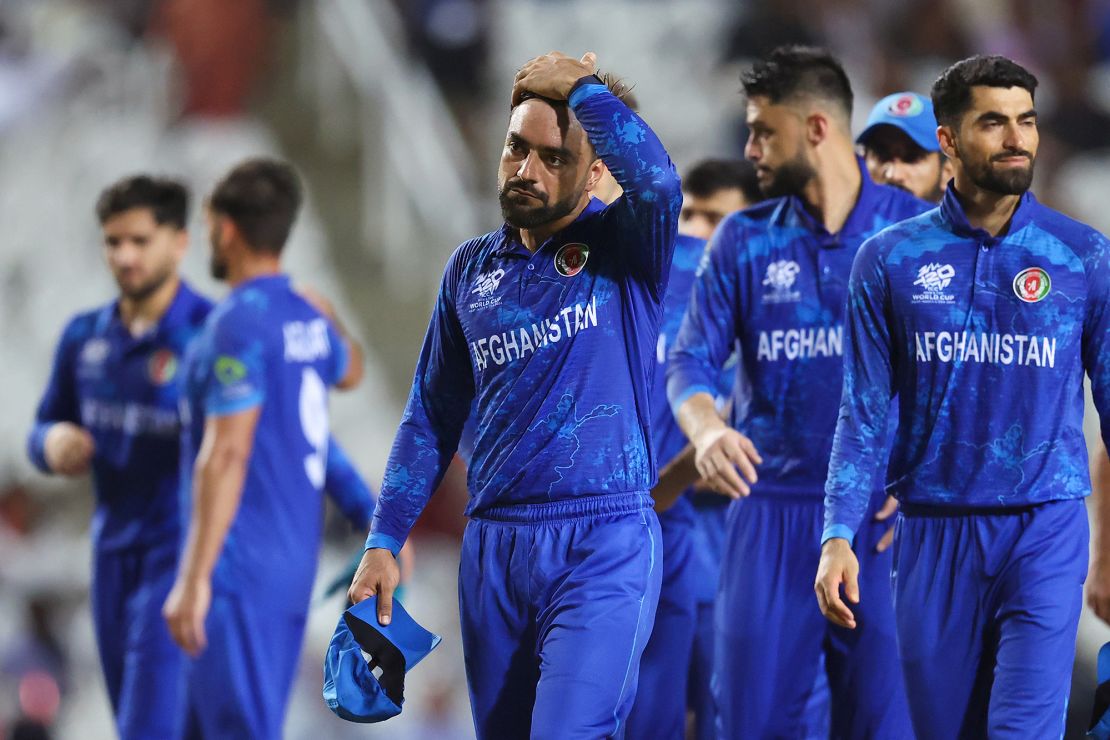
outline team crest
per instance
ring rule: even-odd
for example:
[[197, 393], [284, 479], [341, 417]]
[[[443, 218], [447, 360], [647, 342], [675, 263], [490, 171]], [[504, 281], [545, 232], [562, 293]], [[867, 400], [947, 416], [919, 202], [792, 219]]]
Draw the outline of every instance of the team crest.
[[562, 246], [557, 252], [554, 259], [556, 270], [565, 277], [572, 277], [578, 274], [584, 267], [588, 259], [589, 251], [588, 245], [581, 243], [569, 243]]
[[170, 383], [176, 375], [178, 363], [176, 355], [168, 349], [162, 349], [155, 352], [150, 358], [147, 364], [148, 377], [153, 384], [161, 386]]
[[891, 115], [898, 117], [911, 117], [916, 116], [923, 112], [924, 107], [921, 101], [914, 95], [907, 94], [899, 96], [888, 105], [887, 112]]
[[1034, 303], [1041, 301], [1047, 296], [1051, 288], [1051, 279], [1045, 270], [1035, 267], [1031, 267], [1023, 270], [1016, 275], [1013, 282], [1013, 289], [1015, 293], [1023, 302]]

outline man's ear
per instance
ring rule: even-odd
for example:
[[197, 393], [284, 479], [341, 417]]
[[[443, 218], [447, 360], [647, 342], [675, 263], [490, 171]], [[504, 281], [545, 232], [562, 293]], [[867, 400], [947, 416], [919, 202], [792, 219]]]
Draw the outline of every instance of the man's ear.
[[942, 125], [937, 128], [938, 140], [943, 153], [950, 161], [958, 158], [959, 154], [957, 138], [954, 129], [950, 126], [946, 125]]
[[815, 146], [827, 139], [832, 123], [825, 113], [818, 111], [810, 114], [805, 120], [805, 133], [807, 141], [811, 146]]
[[600, 158], [595, 158], [591, 164], [587, 175], [586, 190], [591, 191], [595, 189], [598, 183], [604, 174], [608, 172], [608, 168]]

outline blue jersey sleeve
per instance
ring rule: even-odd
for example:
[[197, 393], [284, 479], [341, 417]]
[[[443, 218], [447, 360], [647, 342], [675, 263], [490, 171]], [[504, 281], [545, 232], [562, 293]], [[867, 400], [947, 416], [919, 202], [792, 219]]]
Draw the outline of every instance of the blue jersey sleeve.
[[260, 405], [264, 402], [266, 385], [266, 360], [263, 343], [255, 327], [237, 322], [235, 313], [228, 313], [221, 318], [214, 328], [211, 340], [213, 344], [210, 354], [212, 365], [208, 370], [209, 377], [204, 396], [204, 410], [206, 415], [223, 416], [238, 413]]
[[693, 288], [687, 310], [669, 356], [667, 371], [667, 394], [672, 410], [676, 412], [685, 401], [698, 392], [704, 392], [716, 397], [720, 391], [722, 370], [733, 351], [738, 332], [739, 308], [737, 254], [741, 228], [734, 219], [728, 219], [717, 229], [708, 247]]
[[459, 249], [448, 263], [417, 365], [411, 390], [387, 463], [379, 499], [374, 513], [366, 548], [386, 548], [397, 554], [415, 521], [438, 486], [457, 448], [462, 429], [469, 412], [474, 394], [474, 382], [466, 340], [455, 309]]
[[333, 501], [346, 518], [356, 527], [364, 530], [369, 524], [375, 504], [375, 495], [342, 448], [332, 436], [329, 440], [325, 481], [324, 486], [325, 492]]
[[649, 286], [658, 300], [662, 301], [673, 252], [681, 200], [680, 178], [663, 145], [651, 128], [634, 112], [616, 97], [594, 76], [578, 80], [567, 100], [595, 150], [623, 190], [623, 195], [607, 209], [609, 217], [621, 219], [627, 228], [620, 233], [633, 234], [637, 237], [620, 245], [630, 265], [635, 266], [637, 273]]
[[882, 466], [893, 388], [891, 335], [887, 321], [889, 297], [888, 285], [880, 253], [881, 241], [869, 238], [861, 247], [854, 260], [848, 288], [847, 322], [844, 352], [844, 377], [842, 394], [826, 484], [824, 541], [836, 537], [852, 540], [864, 518]]
[[1088, 279], [1088, 303], [1082, 340], [1083, 365], [1091, 380], [1094, 402], [1099, 415], [1101, 435], [1105, 444], [1110, 448], [1110, 241], [1100, 234], [1096, 234], [1091, 237], [1095, 244], [1084, 264]]
[[27, 452], [32, 463], [42, 472], [50, 472], [45, 456], [44, 442], [46, 434], [54, 423], [65, 421], [79, 423], [80, 413], [75, 384], [74, 370], [75, 354], [82, 338], [79, 322], [75, 319], [66, 326], [56, 348], [53, 363], [46, 389], [38, 406], [34, 424], [28, 436]]

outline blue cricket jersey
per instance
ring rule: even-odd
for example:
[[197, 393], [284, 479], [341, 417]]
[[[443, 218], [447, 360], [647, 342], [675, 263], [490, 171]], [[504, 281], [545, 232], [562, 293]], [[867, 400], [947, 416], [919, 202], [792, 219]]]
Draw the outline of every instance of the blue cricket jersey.
[[204, 417], [234, 414], [261, 406], [241, 501], [213, 574], [213, 587], [224, 593], [249, 589], [251, 593], [277, 598], [295, 612], [307, 608], [316, 567], [322, 522], [322, 496], [329, 443], [328, 389], [346, 373], [349, 352], [331, 324], [291, 288], [288, 276], [279, 274], [255, 278], [238, 285], [211, 313], [200, 335], [186, 355], [182, 398], [183, 444], [182, 492], [185, 497], [192, 493], [192, 464], [203, 438]]
[[671, 354], [668, 370], [668, 397], [675, 412], [695, 392], [718, 393], [719, 373], [739, 339], [740, 360], [732, 393], [731, 425], [752, 439], [763, 460], [752, 494], [821, 497], [835, 428], [843, 374], [843, 340], [848, 279], [854, 255], [865, 239], [889, 225], [922, 212], [930, 206], [901, 190], [873, 183], [860, 161], [861, 189], [856, 203], [839, 234], [830, 234], [806, 209], [804, 202], [796, 196], [768, 200], [725, 218], [710, 241], [708, 265], [695, 282], [690, 305]]
[[886, 477], [888, 491], [905, 503], [942, 507], [1011, 507], [1086, 496], [1090, 488], [1086, 447], [1082, 430], [1084, 370], [1090, 375], [1104, 440], [1110, 440], [1110, 245], [1102, 234], [1038, 203], [1031, 193], [1023, 195], [1005, 234], [996, 238], [969, 225], [954, 188], [950, 186], [940, 207], [882, 232], [864, 245], [854, 263], [851, 281], [843, 395], [826, 490], [826, 528], [823, 537], [852, 537], [865, 514], [868, 492], [879, 475], [884, 452], [881, 436], [892, 397], [897, 396], [899, 418]]
[[460, 245], [448, 262], [407, 403], [388, 463], [367, 547], [386, 547], [396, 553], [447, 468], [474, 400], [475, 434], [468, 474], [469, 516], [499, 505], [536, 503], [628, 492], [647, 492], [657, 477], [651, 439], [651, 390], [662, 302], [671, 261], [681, 197], [679, 178], [662, 144], [644, 121], [592, 77], [579, 80], [567, 101], [595, 149], [624, 190], [624, 195], [608, 207], [593, 199], [575, 222], [530, 253], [509, 225]]
[[91, 433], [96, 447], [91, 466], [96, 503], [90, 530], [95, 547], [104, 551], [177, 540], [180, 530], [178, 499], [179, 433], [177, 374], [180, 358], [201, 327], [212, 305], [182, 281], [175, 297], [156, 327], [135, 338], [119, 319], [118, 301], [76, 316], [67, 324], [56, 350], [52, 371], [28, 441], [28, 454], [41, 471], [50, 473], [44, 455], [44, 437], [53, 423], [66, 421], [79, 424]]

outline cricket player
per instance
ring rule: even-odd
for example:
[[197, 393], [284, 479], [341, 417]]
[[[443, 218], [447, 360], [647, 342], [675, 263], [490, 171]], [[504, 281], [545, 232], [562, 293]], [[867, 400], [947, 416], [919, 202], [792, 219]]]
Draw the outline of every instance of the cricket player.
[[212, 311], [183, 363], [182, 485], [191, 513], [176, 579], [163, 610], [174, 640], [192, 658], [186, 670], [186, 737], [279, 738], [288, 694], [298, 660], [320, 541], [329, 434], [327, 387], [351, 388], [362, 378], [361, 351], [333, 316], [326, 316], [292, 287], [279, 261], [301, 201], [300, 183], [288, 164], [257, 158], [238, 165], [217, 184], [208, 201], [212, 275], [232, 286], [231, 294]]
[[[712, 610], [718, 577], [726, 498], [713, 493], [696, 493], [690, 489], [662, 508], [657, 501], [664, 553], [661, 592], [652, 634], [641, 660], [639, 688], [626, 733], [629, 738], [677, 738], [685, 735], [687, 707], [693, 708], [700, 733], [712, 737], [715, 723], [709, 686], [712, 670]], [[665, 360], [683, 319], [698, 268], [704, 263], [706, 240], [722, 218], [761, 199], [753, 166], [744, 160], [704, 160], [691, 167], [682, 178], [683, 200], [656, 353], [656, 374], [652, 402], [652, 427], [658, 459], [662, 464], [678, 456], [688, 444], [676, 423], [666, 398]], [[734, 365], [721, 372], [719, 395], [726, 398], [731, 390]]]
[[[841, 64], [825, 51], [807, 47], [779, 47], [743, 75], [750, 135], [746, 148], [768, 200], [724, 219], [710, 242], [708, 263], [695, 284], [690, 305], [670, 357], [667, 392], [679, 424], [695, 447], [697, 471], [716, 489], [744, 500], [731, 503], [716, 609], [714, 680], [719, 738], [798, 737], [805, 731], [805, 706], [812, 694], [824, 653], [831, 698], [833, 736], [859, 738], [897, 738], [911, 735], [896, 653], [891, 603], [878, 597], [865, 604], [859, 633], [823, 626], [819, 613], [811, 608], [808, 573], [818, 561], [822, 516], [822, 492], [838, 407], [847, 283], [852, 258], [862, 241], [884, 227], [925, 210], [927, 205], [899, 189], [874, 184], [854, 152], [850, 129], [852, 91]], [[885, 499], [877, 485], [868, 491], [869, 520], [858, 544], [868, 581], [877, 592], [889, 582], [890, 554], [874, 551], [888, 524], [874, 520]], [[714, 401], [717, 374], [739, 341], [740, 361], [728, 420], [722, 420]]]
[[[901, 501], [894, 546], [894, 593], [899, 647], [914, 726], [919, 738], [1059, 738], [1063, 734], [1077, 628], [1088, 561], [1088, 523], [1083, 499], [1091, 489], [1083, 430], [1083, 372], [1090, 374], [1104, 442], [1110, 436], [1110, 244], [1103, 235], [1038, 203], [1029, 191], [1038, 147], [1035, 77], [1015, 62], [1000, 56], [977, 56], [954, 64], [944, 71], [931, 89], [941, 146], [955, 171], [940, 207], [890, 228], [864, 243], [855, 261], [850, 284], [843, 395], [828, 479], [822, 556], [815, 586], [822, 611], [838, 626], [860, 629], [859, 610], [887, 596], [858, 581], [861, 569], [852, 547], [889, 448], [886, 488]], [[892, 397], [898, 400], [897, 429], [890, 447], [884, 440]]]
[[[364, 557], [349, 594], [352, 602], [378, 595], [379, 619], [387, 624], [398, 571], [395, 556], [451, 459], [473, 399], [476, 419], [459, 587], [464, 654], [476, 731], [479, 738], [592, 738], [621, 736], [635, 694], [640, 657], [652, 627], [662, 571], [660, 533], [649, 492], [656, 476], [651, 429], [651, 388], [659, 328], [681, 197], [678, 175], [654, 132], [595, 76], [595, 54], [577, 60], [555, 52], [530, 60], [517, 74], [498, 181], [504, 227], [460, 245], [448, 262], [407, 405], [390, 457]], [[605, 165], [624, 192], [609, 207], [588, 196]]]
[[[179, 181], [138, 174], [121, 180], [102, 191], [95, 208], [102, 230], [105, 259], [120, 290], [115, 301], [72, 318], [64, 331], [28, 443], [30, 458], [41, 471], [75, 477], [91, 471], [97, 500], [92, 524], [93, 566], [91, 597], [96, 640], [120, 738], [172, 737], [182, 713], [182, 654], [173, 644], [160, 612], [176, 571], [180, 533], [178, 485], [180, 445], [178, 369], [185, 350], [199, 332], [213, 305], [181, 279], [178, 267], [188, 245], [188, 191]], [[368, 522], [372, 503], [367, 487], [341, 453], [328, 458], [328, 489], [347, 518], [360, 526]]]
[[952, 178], [952, 166], [942, 152], [936, 134], [936, 124], [931, 99], [912, 92], [900, 92], [884, 97], [872, 109], [865, 127], [856, 140], [863, 149], [865, 162], [874, 182], [899, 187], [930, 203], [939, 203], [947, 182]]

